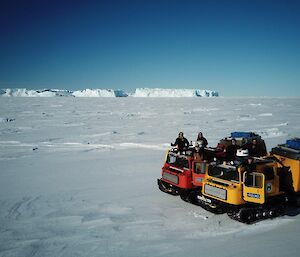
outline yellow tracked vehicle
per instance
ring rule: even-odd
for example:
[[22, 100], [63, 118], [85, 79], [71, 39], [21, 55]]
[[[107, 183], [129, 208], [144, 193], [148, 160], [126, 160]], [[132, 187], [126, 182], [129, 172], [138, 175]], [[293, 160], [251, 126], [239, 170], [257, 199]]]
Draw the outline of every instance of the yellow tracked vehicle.
[[[268, 156], [257, 158], [240, 159], [229, 163], [217, 164], [219, 163], [210, 163], [207, 172], [202, 189], [202, 197], [199, 197], [199, 204], [206, 209], [215, 213], [227, 213], [229, 217], [244, 223], [252, 223], [261, 219], [271, 218], [285, 214], [285, 208], [289, 205], [299, 205], [300, 200], [300, 139], [298, 144], [288, 144], [289, 139], [286, 144], [275, 147]], [[297, 142], [297, 139], [291, 141]]]

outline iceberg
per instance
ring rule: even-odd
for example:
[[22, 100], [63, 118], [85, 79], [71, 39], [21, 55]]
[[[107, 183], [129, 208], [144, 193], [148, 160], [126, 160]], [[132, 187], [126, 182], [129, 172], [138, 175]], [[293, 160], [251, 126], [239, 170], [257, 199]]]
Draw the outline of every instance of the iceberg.
[[210, 90], [196, 89], [176, 89], [154, 88], [136, 88], [134, 93], [128, 93], [121, 89], [113, 90], [115, 89], [86, 89], [73, 91], [61, 89], [49, 89], [35, 90], [23, 88], [7, 88], [5, 89], [0, 89], [0, 96], [5, 97], [215, 97], [220, 96], [218, 92]]
[[209, 90], [191, 89], [174, 89], [154, 88], [137, 88], [133, 94], [131, 95], [134, 97], [209, 97], [218, 96], [218, 92]]
[[74, 91], [72, 94], [73, 96], [78, 97], [126, 97], [129, 95], [122, 90], [104, 89], [84, 89], [86, 90]]
[[12, 88], [9, 88], [5, 89], [1, 89], [0, 92], [0, 96], [7, 97], [46, 97], [65, 96], [71, 96], [71, 94], [72, 92], [68, 90], [52, 89], [35, 90], [31, 90], [24, 88], [16, 88], [10, 89]]

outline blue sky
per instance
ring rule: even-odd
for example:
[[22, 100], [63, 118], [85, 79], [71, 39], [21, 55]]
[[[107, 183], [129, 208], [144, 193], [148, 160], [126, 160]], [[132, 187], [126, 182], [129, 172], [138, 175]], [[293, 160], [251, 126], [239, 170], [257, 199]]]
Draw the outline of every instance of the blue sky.
[[131, 91], [138, 87], [195, 88], [217, 90], [223, 96], [300, 96], [300, 1], [278, 0], [201, 1], [149, 0], [66, 1], [48, 0], [0, 0], [0, 88], [13, 87], [24, 87], [33, 89], [50, 88], [60, 88], [73, 90], [88, 88], [111, 88]]

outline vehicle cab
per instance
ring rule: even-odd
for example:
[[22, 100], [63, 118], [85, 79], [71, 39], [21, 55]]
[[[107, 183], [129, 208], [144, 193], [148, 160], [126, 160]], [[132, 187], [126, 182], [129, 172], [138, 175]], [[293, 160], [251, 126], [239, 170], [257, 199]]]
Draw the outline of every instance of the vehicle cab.
[[175, 195], [179, 194], [181, 190], [194, 189], [192, 188], [201, 187], [203, 182], [206, 171], [207, 166], [207, 162], [199, 159], [194, 159], [193, 155], [191, 150], [180, 153], [172, 149], [167, 151], [165, 160], [164, 164], [162, 168], [162, 174], [161, 179], [158, 179], [158, 183], [159, 187], [162, 191], [170, 193]]
[[202, 194], [216, 203], [228, 205], [243, 205], [247, 203], [253, 203], [264, 204], [267, 198], [270, 198], [279, 194], [279, 177], [277, 173], [278, 163], [272, 159], [265, 157], [267, 158], [254, 158], [255, 170], [251, 172], [247, 172], [246, 165], [242, 162], [236, 161], [229, 164], [225, 163], [221, 164], [213, 163], [210, 164], [207, 170], [207, 175], [203, 183]]

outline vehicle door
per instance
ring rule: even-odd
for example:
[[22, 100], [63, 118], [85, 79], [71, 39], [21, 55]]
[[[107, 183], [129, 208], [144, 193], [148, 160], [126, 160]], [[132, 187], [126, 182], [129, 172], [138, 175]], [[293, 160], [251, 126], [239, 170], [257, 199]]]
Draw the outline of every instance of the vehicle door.
[[196, 186], [200, 186], [201, 188], [204, 179], [207, 167], [207, 162], [205, 161], [193, 161], [192, 164], [193, 169], [192, 170], [192, 177], [193, 185]]
[[265, 202], [265, 178], [264, 174], [255, 172], [248, 173], [250, 172], [244, 172], [243, 177], [243, 199], [247, 202], [257, 203], [262, 204]]

